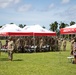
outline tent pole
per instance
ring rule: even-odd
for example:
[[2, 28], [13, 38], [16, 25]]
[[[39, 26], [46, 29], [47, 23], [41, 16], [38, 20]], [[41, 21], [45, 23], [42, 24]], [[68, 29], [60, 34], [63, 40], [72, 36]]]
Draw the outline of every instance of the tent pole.
[[33, 32], [33, 38], [34, 48], [34, 52], [36, 52], [35, 45], [35, 34]]

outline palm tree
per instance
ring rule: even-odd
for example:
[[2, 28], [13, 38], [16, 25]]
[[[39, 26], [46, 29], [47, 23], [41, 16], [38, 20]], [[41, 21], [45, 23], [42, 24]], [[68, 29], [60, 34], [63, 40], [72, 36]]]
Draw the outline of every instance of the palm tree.
[[24, 26], [25, 28], [26, 24], [24, 24]]
[[43, 26], [41, 27], [45, 29], [47, 27]]
[[54, 23], [50, 24], [50, 30], [55, 31], [57, 30], [58, 26], [58, 24], [56, 20]]
[[23, 28], [27, 25], [26, 24], [22, 25], [23, 24], [19, 24], [20, 29], [21, 28]]
[[[69, 25], [62, 22], [58, 25], [61, 25], [59, 26], [60, 30], [61, 28], [65, 28], [66, 26], [70, 26]], [[64, 35], [61, 37], [66, 37]], [[60, 31], [59, 30], [59, 32], [60, 32]]]
[[15, 23], [11, 23], [9, 24], [13, 24]]
[[2, 27], [1, 25], [0, 28]]
[[66, 26], [70, 26], [69, 25], [62, 22], [58, 25], [61, 25], [59, 26], [60, 30], [61, 28], [65, 28]]
[[75, 24], [74, 20], [73, 22], [72, 20], [70, 23], [70, 26]]

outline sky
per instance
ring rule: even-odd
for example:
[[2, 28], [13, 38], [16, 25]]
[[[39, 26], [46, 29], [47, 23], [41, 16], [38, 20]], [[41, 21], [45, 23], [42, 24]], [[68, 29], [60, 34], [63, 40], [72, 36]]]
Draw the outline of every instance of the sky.
[[58, 23], [62, 22], [67, 23], [69, 24], [71, 21], [75, 21], [76, 23], [76, 0], [0, 0], [0, 24], [1, 26], [5, 24], [12, 23], [18, 24], [17, 25], [21, 24], [25, 25], [23, 24], [29, 25], [40, 24], [38, 25], [45, 26], [48, 30], [50, 27], [49, 25], [54, 22], [57, 21]]

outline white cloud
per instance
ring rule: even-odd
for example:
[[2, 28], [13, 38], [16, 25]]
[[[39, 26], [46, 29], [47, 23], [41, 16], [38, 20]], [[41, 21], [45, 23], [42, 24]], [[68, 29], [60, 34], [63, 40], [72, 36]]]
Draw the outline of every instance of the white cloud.
[[16, 4], [20, 2], [20, 0], [0, 0], [0, 8], [5, 8], [11, 5], [12, 4]]
[[31, 10], [32, 9], [32, 5], [30, 4], [26, 4], [18, 8], [18, 11], [22, 12], [26, 12]]
[[66, 4], [70, 2], [70, 0], [62, 0], [62, 4]]

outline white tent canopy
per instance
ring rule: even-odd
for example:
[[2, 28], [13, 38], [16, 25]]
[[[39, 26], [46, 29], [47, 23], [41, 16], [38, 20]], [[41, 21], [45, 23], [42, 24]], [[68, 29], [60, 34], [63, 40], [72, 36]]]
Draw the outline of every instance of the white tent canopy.
[[1, 27], [3, 28], [0, 28], [0, 32], [17, 32], [22, 31], [22, 28], [19, 27], [15, 24], [7, 24]]
[[25, 32], [23, 31], [28, 32], [32, 32], [34, 34], [32, 35], [38, 36], [42, 35], [43, 36], [47, 35], [56, 36], [56, 32], [50, 31], [41, 27], [41, 26], [37, 24], [38, 25], [26, 26], [24, 27], [22, 31]]
[[4, 27], [3, 25], [1, 29], [0, 27], [0, 35], [10, 35], [8, 34], [12, 35], [9, 33], [13, 33], [12, 32], [14, 33], [17, 32], [21, 32], [22, 30], [23, 29], [19, 27], [15, 24], [5, 24]]
[[22, 29], [27, 32], [45, 32], [43, 33], [49, 32], [53, 32], [51, 31], [50, 31], [41, 27], [41, 26], [37, 24], [38, 25], [26, 26]]
[[0, 27], [0, 35], [3, 36], [1, 35], [8, 36], [56, 36], [56, 32], [50, 31], [41, 27], [42, 26], [38, 25], [26, 26], [23, 28], [18, 27], [16, 24], [8, 24], [4, 25], [1, 29]]

